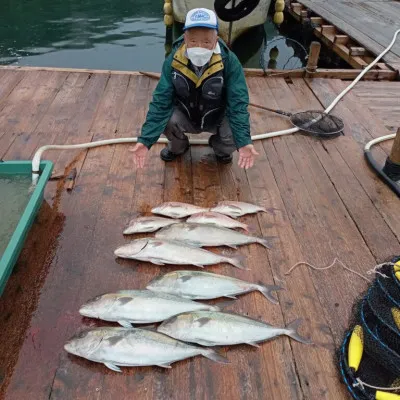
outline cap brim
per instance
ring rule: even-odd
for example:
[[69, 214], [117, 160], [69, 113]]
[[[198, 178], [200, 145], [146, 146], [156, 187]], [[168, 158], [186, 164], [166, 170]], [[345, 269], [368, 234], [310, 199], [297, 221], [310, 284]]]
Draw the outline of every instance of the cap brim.
[[188, 29], [198, 27], [202, 27], [212, 29], [218, 30], [218, 27], [214, 25], [210, 24], [202, 23], [196, 23], [189, 26], [184, 26], [183, 31], [186, 31]]

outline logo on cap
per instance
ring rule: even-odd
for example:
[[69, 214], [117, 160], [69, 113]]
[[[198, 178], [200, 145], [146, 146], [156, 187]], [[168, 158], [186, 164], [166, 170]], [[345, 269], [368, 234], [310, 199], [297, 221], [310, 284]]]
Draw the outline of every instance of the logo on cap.
[[206, 21], [210, 20], [210, 15], [206, 12], [202, 10], [197, 10], [199, 11], [194, 12], [192, 16], [191, 15], [190, 20], [195, 22]]

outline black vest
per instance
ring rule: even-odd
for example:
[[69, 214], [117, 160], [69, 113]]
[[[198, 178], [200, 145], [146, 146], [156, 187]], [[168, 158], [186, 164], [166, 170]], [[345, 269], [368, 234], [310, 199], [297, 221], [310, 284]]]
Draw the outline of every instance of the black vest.
[[200, 130], [207, 130], [207, 128], [220, 123], [224, 116], [226, 103], [226, 91], [224, 83], [224, 65], [220, 54], [213, 54], [207, 67], [200, 77], [197, 76], [191, 63], [185, 55], [186, 49], [185, 44], [182, 44], [176, 52], [172, 64], [172, 80], [175, 90], [175, 105], [188, 116], [194, 126]]

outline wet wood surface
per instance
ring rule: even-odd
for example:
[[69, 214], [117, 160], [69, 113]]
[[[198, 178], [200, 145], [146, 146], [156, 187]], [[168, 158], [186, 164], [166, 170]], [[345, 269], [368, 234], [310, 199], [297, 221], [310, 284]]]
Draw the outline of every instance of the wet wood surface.
[[[391, 42], [394, 34], [399, 28], [400, 2], [396, 0], [300, 0], [297, 2], [302, 4], [336, 27], [356, 41], [360, 45], [375, 55], [379, 55]], [[395, 70], [400, 71], [400, 43], [398, 39], [390, 51], [382, 58]]]
[[[360, 82], [360, 89], [346, 96], [332, 112], [345, 121], [345, 134], [329, 142], [299, 134], [254, 142], [259, 155], [255, 167], [245, 172], [237, 166], [237, 153], [231, 165], [218, 165], [211, 148], [194, 145], [180, 160], [165, 164], [158, 156], [163, 145], [156, 144], [151, 150], [145, 170], [135, 171], [128, 145], [107, 146], [84, 151], [47, 152], [43, 159], [53, 159], [58, 176], [76, 169], [75, 186], [67, 192], [62, 178], [47, 184], [44, 204], [26, 242], [24, 250], [0, 300], [0, 398], [9, 399], [41, 399], [299, 399], [344, 399], [347, 395], [339, 380], [334, 353], [348, 324], [353, 302], [368, 283], [337, 265], [326, 271], [312, 271], [302, 264], [290, 275], [285, 274], [294, 263], [305, 261], [317, 266], [328, 266], [336, 257], [356, 272], [364, 274], [376, 264], [400, 253], [400, 204], [397, 197], [370, 171], [363, 157], [363, 146], [369, 139], [389, 133], [384, 115], [379, 115], [372, 91], [384, 99], [386, 86], [381, 82]], [[115, 258], [113, 250], [129, 240], [121, 231], [135, 213], [149, 213], [152, 207], [164, 201], [182, 201], [210, 207], [220, 200], [241, 200], [266, 206], [269, 212], [240, 218], [251, 226], [254, 234], [275, 237], [270, 251], [256, 244], [234, 250], [218, 249], [213, 251], [244, 254], [249, 270], [239, 270], [227, 265], [211, 266], [207, 270], [257, 282], [280, 285], [286, 288], [278, 293], [279, 305], [273, 305], [259, 293], [246, 294], [226, 308], [282, 327], [297, 318], [303, 318], [301, 333], [312, 338], [315, 344], [307, 346], [282, 336], [257, 348], [247, 346], [224, 348], [231, 364], [223, 365], [198, 357], [175, 363], [170, 371], [156, 367], [124, 368], [121, 374], [109, 370], [104, 366], [66, 353], [63, 348], [65, 341], [82, 328], [110, 324], [81, 317], [78, 312], [80, 305], [90, 298], [113, 290], [143, 288], [157, 274], [182, 267], [165, 267]], [[54, 143], [63, 144], [137, 135], [144, 120], [156, 81], [145, 76], [66, 71], [0, 70], [0, 159], [31, 159], [38, 146]], [[251, 102], [290, 111], [325, 108], [348, 83], [341, 80], [247, 77]], [[288, 128], [291, 124], [286, 118], [250, 107], [252, 135]], [[390, 143], [375, 147], [376, 158], [383, 162], [391, 150]], [[393, 106], [391, 117], [400, 120], [400, 110]], [[388, 92], [393, 92], [400, 83], [392, 82]]]

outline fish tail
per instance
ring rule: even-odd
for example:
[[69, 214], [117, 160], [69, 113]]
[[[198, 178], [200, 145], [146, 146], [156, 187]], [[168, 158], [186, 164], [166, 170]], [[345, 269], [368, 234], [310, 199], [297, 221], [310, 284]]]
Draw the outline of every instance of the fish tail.
[[274, 285], [265, 285], [259, 284], [257, 287], [258, 290], [270, 301], [275, 304], [278, 304], [278, 300], [272, 294], [272, 292], [282, 290], [284, 289], [280, 286]]
[[219, 352], [213, 349], [207, 348], [203, 351], [202, 355], [207, 358], [216, 362], [220, 363], [229, 364], [230, 362], [226, 357]]
[[287, 331], [287, 336], [288, 336], [295, 340], [305, 344], [312, 344], [312, 343], [311, 339], [307, 339], [301, 336], [298, 332], [299, 327], [303, 321], [300, 317], [289, 324], [288, 324], [286, 328], [288, 332]]
[[258, 240], [257, 242], [262, 245], [266, 248], [271, 249], [272, 247], [271, 243], [271, 239], [272, 239], [276, 238], [273, 236], [269, 236], [271, 237], [266, 237], [258, 238]]
[[227, 262], [240, 269], [247, 270], [246, 266], [244, 264], [245, 258], [243, 255], [237, 254], [239, 255], [236, 255], [227, 259]]

